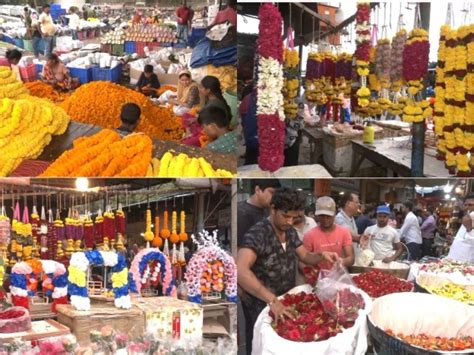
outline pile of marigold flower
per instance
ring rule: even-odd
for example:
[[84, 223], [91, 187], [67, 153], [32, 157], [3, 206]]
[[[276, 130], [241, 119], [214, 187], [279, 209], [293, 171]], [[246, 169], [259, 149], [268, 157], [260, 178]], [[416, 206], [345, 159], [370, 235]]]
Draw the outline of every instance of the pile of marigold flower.
[[44, 82], [40, 81], [29, 82], [24, 84], [29, 91], [30, 95], [42, 98], [48, 99], [54, 102], [60, 102], [64, 100], [70, 94], [64, 93], [60, 93], [55, 90], [52, 86]]
[[162, 107], [156, 105], [144, 95], [138, 92], [110, 82], [99, 81], [83, 85], [64, 101], [61, 105], [73, 120], [77, 121], [101, 126], [105, 128], [116, 128], [120, 126], [120, 119], [121, 107], [127, 103], [134, 103], [140, 106], [142, 114], [141, 118], [137, 131], [142, 132], [153, 138], [165, 140], [178, 140], [182, 138], [183, 133], [180, 120], [173, 114], [171, 109]]
[[105, 129], [92, 136], [79, 138], [74, 141], [73, 148], [65, 152], [47, 168], [47, 170], [40, 176], [49, 177], [84, 176], [88, 177], [95, 176], [145, 176], [152, 157], [152, 141], [147, 135], [140, 133], [128, 135], [122, 139], [116, 131]]

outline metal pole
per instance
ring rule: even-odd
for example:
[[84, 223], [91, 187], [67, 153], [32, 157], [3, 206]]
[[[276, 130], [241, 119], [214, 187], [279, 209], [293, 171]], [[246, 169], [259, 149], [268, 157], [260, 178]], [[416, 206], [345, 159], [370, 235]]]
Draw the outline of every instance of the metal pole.
[[[413, 137], [412, 142], [411, 172], [411, 176], [416, 177], [424, 177], [424, 154], [425, 132], [425, 122], [424, 122], [413, 123], [412, 130]], [[430, 12], [430, 3], [418, 3], [419, 8], [422, 28], [429, 32]], [[423, 93], [423, 97], [425, 96]]]
[[237, 179], [232, 179], [231, 192], [231, 227], [231, 251], [234, 258], [238, 257], [237, 256], [237, 222], [238, 224], [237, 217], [237, 207], [238, 203], [237, 190]]
[[204, 229], [204, 216], [205, 202], [205, 198], [206, 194], [199, 191], [198, 196], [198, 204], [197, 223], [197, 231], [200, 232]]

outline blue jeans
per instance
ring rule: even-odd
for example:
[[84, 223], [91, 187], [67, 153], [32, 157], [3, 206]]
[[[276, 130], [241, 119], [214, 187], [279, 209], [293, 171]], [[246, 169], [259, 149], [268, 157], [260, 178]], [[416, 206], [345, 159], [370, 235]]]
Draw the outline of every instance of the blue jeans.
[[53, 48], [53, 44], [54, 36], [45, 36], [44, 38], [43, 36], [44, 44], [44, 55], [47, 59], [52, 52]]
[[407, 243], [406, 245], [409, 251], [410, 255], [410, 261], [415, 260], [419, 260], [421, 257], [421, 248], [422, 244], [412, 243]]
[[71, 30], [72, 34], [72, 39], [74, 40], [78, 40], [78, 35], [77, 30]]
[[182, 25], [178, 24], [177, 27], [178, 42], [187, 44], [188, 40], [188, 26], [186, 25]]
[[40, 53], [40, 49], [39, 46], [42, 38], [40, 37], [34, 36], [32, 39], [33, 50], [34, 54], [35, 57], [38, 58]]

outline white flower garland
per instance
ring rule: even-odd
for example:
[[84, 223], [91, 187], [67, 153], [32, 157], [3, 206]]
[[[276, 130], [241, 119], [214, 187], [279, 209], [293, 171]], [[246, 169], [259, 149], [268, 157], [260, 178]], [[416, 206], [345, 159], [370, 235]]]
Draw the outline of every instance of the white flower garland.
[[282, 93], [283, 85], [284, 81], [283, 76], [283, 65], [273, 58], [260, 58], [258, 67], [257, 98], [257, 114], [264, 114], [271, 115], [277, 112], [281, 120], [285, 119], [283, 104], [284, 104], [284, 99]]

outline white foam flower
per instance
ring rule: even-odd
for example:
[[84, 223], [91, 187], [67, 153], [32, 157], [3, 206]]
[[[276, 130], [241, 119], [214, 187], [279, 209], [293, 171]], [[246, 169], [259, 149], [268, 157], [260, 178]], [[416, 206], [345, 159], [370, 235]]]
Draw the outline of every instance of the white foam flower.
[[108, 251], [101, 251], [101, 255], [102, 255], [104, 261], [104, 265], [108, 267], [112, 267], [116, 265], [118, 261], [118, 257], [117, 253]]
[[63, 287], [58, 287], [54, 288], [53, 293], [53, 298], [58, 298], [63, 297], [67, 295], [67, 286]]
[[[55, 273], [58, 263], [52, 260], [41, 260], [43, 270], [46, 274]], [[62, 265], [61, 263], [60, 265]]]
[[129, 309], [132, 307], [131, 300], [130, 296], [128, 295], [117, 298], [115, 298], [114, 303], [117, 308]]
[[28, 296], [28, 293], [26, 289], [19, 288], [14, 286], [10, 286], [10, 292], [12, 295], [26, 297]]
[[88, 297], [84, 297], [75, 295], [72, 295], [70, 300], [72, 305], [77, 309], [75, 310], [86, 311], [90, 310], [90, 300]]
[[70, 266], [74, 266], [83, 271], [86, 272], [89, 266], [89, 261], [86, 256], [84, 252], [77, 252], [71, 255]]
[[264, 58], [260, 58], [258, 67], [257, 98], [257, 114], [265, 114], [270, 115], [278, 112], [279, 116], [284, 118], [283, 104], [284, 100], [281, 91], [283, 87], [283, 67], [277, 60], [270, 58], [268, 59]]

